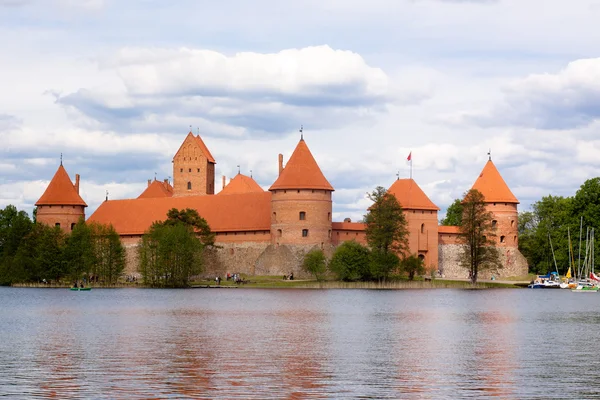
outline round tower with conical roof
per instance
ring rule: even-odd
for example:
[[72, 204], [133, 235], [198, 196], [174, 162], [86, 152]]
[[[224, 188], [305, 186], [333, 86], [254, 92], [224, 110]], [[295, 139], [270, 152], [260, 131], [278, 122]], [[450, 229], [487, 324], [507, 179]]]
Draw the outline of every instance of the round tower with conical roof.
[[35, 204], [37, 208], [36, 221], [49, 226], [56, 226], [67, 232], [71, 231], [80, 218], [85, 218], [85, 208], [87, 205], [79, 195], [79, 187], [80, 177], [77, 173], [75, 184], [71, 182], [70, 178], [61, 162], [60, 166], [43, 194]]
[[511, 191], [494, 164], [490, 158], [475, 182], [472, 188], [477, 190], [482, 193], [485, 199], [487, 210], [493, 214], [493, 219], [492, 224], [496, 229], [496, 246], [501, 247], [511, 247], [518, 248], [518, 206], [519, 202]]
[[271, 207], [271, 238], [274, 245], [288, 244], [293, 245], [318, 245], [322, 248], [331, 243], [332, 221], [332, 193], [334, 189], [323, 174], [305, 142], [302, 137], [284, 168], [283, 166], [283, 157], [279, 154], [279, 175], [277, 179], [269, 189], [272, 194]]

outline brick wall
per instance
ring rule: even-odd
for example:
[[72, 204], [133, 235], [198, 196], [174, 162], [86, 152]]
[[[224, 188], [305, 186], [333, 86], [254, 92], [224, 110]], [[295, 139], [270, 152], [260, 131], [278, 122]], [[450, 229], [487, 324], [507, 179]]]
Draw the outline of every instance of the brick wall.
[[77, 206], [67, 205], [63, 206], [59, 205], [45, 205], [41, 206], [38, 206], [37, 210], [36, 221], [52, 227], [56, 226], [56, 224], [60, 224], [61, 229], [66, 233], [70, 233], [72, 230], [72, 226], [78, 222], [81, 217], [85, 218], [85, 210], [84, 206]]
[[[182, 145], [182, 147], [173, 160], [173, 178], [174, 196], [185, 196], [214, 194], [214, 164], [208, 162], [207, 158], [203, 153], [193, 137], [188, 136]], [[191, 190], [188, 190], [188, 182], [191, 182]]]
[[[332, 206], [331, 191], [303, 189], [304, 190], [272, 190], [271, 225], [271, 234], [272, 244], [312, 245], [316, 244], [325, 246], [331, 244], [332, 226], [331, 220]], [[307, 230], [307, 235], [303, 237], [303, 230]], [[304, 212], [304, 220], [299, 214]]]
[[437, 211], [427, 210], [405, 210], [404, 214], [407, 221], [409, 236], [409, 248], [410, 254], [414, 254], [423, 258], [424, 264], [427, 270], [438, 270], [438, 226]]
[[[509, 277], [523, 277], [527, 275], [528, 271], [527, 261], [517, 248], [511, 247], [498, 247], [500, 261], [503, 267], [499, 269], [493, 269], [479, 272], [478, 277], [481, 279], [489, 279], [493, 274], [496, 278]], [[462, 245], [458, 244], [441, 244], [439, 247], [439, 271], [447, 278], [468, 278], [468, 270], [460, 266], [460, 256], [462, 252]]]

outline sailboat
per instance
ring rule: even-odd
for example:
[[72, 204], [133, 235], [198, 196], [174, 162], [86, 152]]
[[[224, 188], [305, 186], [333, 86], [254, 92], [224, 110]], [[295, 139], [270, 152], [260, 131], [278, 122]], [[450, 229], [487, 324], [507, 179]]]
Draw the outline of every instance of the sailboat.
[[572, 289], [572, 292], [580, 293], [584, 292], [589, 293], [598, 292], [600, 288], [599, 287], [600, 279], [595, 275], [594, 268], [594, 228], [587, 228], [586, 235], [586, 245], [584, 261], [582, 267], [578, 272], [580, 278], [576, 288]]
[[539, 289], [556, 289], [561, 288], [561, 284], [557, 266], [554, 252], [550, 235], [548, 235], [550, 245], [556, 271], [550, 272], [543, 276], [539, 276], [533, 281], [528, 285], [528, 288]]

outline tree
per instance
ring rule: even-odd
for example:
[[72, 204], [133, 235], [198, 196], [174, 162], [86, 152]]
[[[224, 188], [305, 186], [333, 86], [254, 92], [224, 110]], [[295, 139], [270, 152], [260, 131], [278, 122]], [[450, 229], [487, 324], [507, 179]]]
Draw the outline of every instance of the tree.
[[21, 243], [31, 230], [33, 225], [26, 212], [17, 210], [15, 206], [9, 205], [4, 209], [0, 209], [0, 284], [8, 285], [22, 280], [26, 274], [22, 267], [15, 262], [15, 257]]
[[178, 210], [174, 208], [168, 211], [167, 216], [167, 220], [164, 221], [164, 225], [174, 225], [180, 222], [188, 226], [192, 226], [199, 235], [200, 239], [205, 246], [210, 246], [214, 245], [215, 239], [215, 234], [211, 232], [210, 226], [208, 225], [207, 221], [198, 214], [197, 210], [188, 208], [183, 210]]
[[368, 194], [369, 199], [374, 202], [365, 216], [366, 232], [367, 242], [371, 249], [370, 260], [369, 264], [372, 277], [379, 280], [385, 280], [393, 270], [397, 268], [399, 264], [399, 259], [397, 254], [404, 255], [408, 250], [408, 235], [407, 222], [401, 207], [395, 196], [387, 192], [385, 188], [381, 187], [377, 187], [372, 193]]
[[369, 199], [375, 203], [369, 209], [364, 218], [366, 226], [366, 233], [367, 241], [372, 250], [378, 251], [386, 254], [390, 252], [405, 253], [408, 249], [408, 234], [407, 223], [401, 207], [395, 196], [387, 192], [385, 188], [381, 187], [377, 187], [372, 193], [367, 194]]
[[82, 217], [80, 219], [75, 225], [73, 229], [66, 239], [66, 243], [63, 254], [69, 276], [71, 281], [78, 281], [90, 273], [97, 262], [93, 247], [92, 232]]
[[337, 279], [345, 281], [354, 281], [367, 280], [371, 279], [369, 267], [369, 256], [370, 252], [368, 248], [355, 241], [347, 241], [338, 246], [333, 255], [329, 265], [329, 270], [335, 274]]
[[462, 203], [460, 199], [456, 199], [447, 209], [445, 218], [440, 221], [440, 224], [446, 226], [460, 226], [462, 222], [463, 208]]
[[144, 283], [152, 286], [165, 287], [183, 287], [188, 286], [190, 277], [200, 273], [202, 268], [202, 254], [203, 244], [196, 236], [192, 227], [186, 225], [182, 222], [176, 223], [154, 223], [149, 230], [143, 237], [139, 248], [140, 272], [143, 276]]
[[313, 249], [306, 254], [304, 258], [302, 267], [304, 271], [313, 275], [314, 275], [318, 282], [324, 280], [327, 269], [327, 261], [325, 256], [322, 250], [318, 249]]
[[463, 245], [463, 253], [461, 259], [461, 263], [463, 267], [469, 270], [469, 275], [472, 283], [476, 283], [480, 271], [493, 268], [500, 268], [499, 254], [491, 238], [496, 236], [495, 229], [492, 225], [493, 214], [486, 210], [486, 206], [484, 196], [477, 189], [471, 189], [465, 195], [463, 202], [463, 212], [462, 223], [460, 227], [459, 240]]
[[91, 222], [90, 227], [93, 245], [94, 257], [96, 262], [91, 272], [95, 276], [103, 282], [110, 285], [116, 283], [119, 277], [124, 271], [126, 261], [125, 256], [125, 249], [122, 244], [119, 236], [112, 225], [103, 225]]
[[426, 270], [422, 259], [417, 256], [413, 254], [405, 258], [401, 262], [401, 268], [408, 276], [409, 280], [413, 280], [416, 275], [423, 275]]

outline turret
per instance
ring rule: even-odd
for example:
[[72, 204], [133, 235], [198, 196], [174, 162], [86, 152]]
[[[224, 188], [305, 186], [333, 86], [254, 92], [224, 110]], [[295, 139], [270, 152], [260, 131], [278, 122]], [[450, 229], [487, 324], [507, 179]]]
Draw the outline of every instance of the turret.
[[502, 247], [518, 247], [518, 206], [519, 202], [509, 188], [490, 158], [472, 187], [482, 193], [485, 199], [486, 205], [486, 209], [493, 214], [493, 220], [492, 224], [496, 229], [496, 238], [497, 246]]
[[73, 228], [80, 218], [85, 218], [85, 208], [87, 205], [79, 195], [79, 175], [76, 175], [76, 180], [75, 184], [71, 182], [70, 178], [61, 162], [60, 166], [44, 192], [40, 198], [36, 203], [37, 208], [36, 221], [49, 226], [58, 226], [66, 232], [70, 232]]
[[405, 218], [406, 218], [409, 235], [409, 252], [416, 255], [423, 260], [425, 267], [429, 269], [437, 270], [438, 264], [438, 214], [439, 208], [432, 202], [415, 181], [412, 179], [397, 179], [388, 190], [389, 193], [394, 195], [402, 207]]
[[194, 136], [192, 132], [189, 132], [173, 159], [173, 181], [174, 196], [183, 196], [212, 195], [215, 191], [214, 183], [215, 175], [215, 167], [216, 161], [199, 135]]
[[274, 245], [283, 244], [318, 245], [322, 247], [331, 243], [331, 235], [332, 193], [334, 189], [324, 176], [304, 140], [301, 139], [284, 168], [282, 164], [282, 156], [278, 161], [280, 172], [278, 178], [269, 189], [272, 194], [271, 238]]

